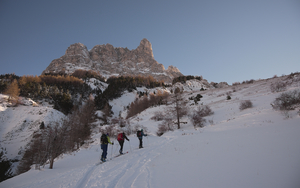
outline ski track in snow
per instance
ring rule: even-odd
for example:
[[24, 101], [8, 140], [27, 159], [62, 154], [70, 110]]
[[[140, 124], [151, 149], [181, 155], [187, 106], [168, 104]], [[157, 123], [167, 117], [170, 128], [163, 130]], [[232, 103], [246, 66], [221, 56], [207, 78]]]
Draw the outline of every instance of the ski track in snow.
[[80, 188], [84, 187], [89, 179], [92, 173], [94, 172], [98, 165], [96, 165], [89, 168], [89, 169], [83, 178], [79, 181], [75, 187]]
[[[155, 158], [161, 154], [155, 150], [162, 148], [173, 140], [172, 138], [165, 142], [156, 142], [142, 149], [135, 149], [127, 154], [113, 159], [114, 163], [108, 162], [98, 165], [96, 164], [88, 170], [81, 180], [78, 181], [76, 188], [89, 187], [99, 187], [103, 188], [114, 187], [144, 187], [148, 188], [152, 187], [151, 184], [151, 174], [149, 168], [149, 163]], [[101, 182], [95, 180], [100, 178], [107, 181]], [[136, 158], [136, 161], [132, 160], [132, 158]], [[139, 180], [142, 179], [142, 181]], [[140, 183], [143, 182], [143, 184]]]

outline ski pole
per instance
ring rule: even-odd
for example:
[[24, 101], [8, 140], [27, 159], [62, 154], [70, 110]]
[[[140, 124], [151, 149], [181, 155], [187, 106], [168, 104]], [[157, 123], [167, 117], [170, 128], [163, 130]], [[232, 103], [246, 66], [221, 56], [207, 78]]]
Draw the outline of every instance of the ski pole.
[[112, 159], [112, 155], [113, 149], [113, 145], [112, 143], [111, 155], [111, 161]]
[[101, 145], [100, 143], [100, 154], [99, 158], [101, 161], [102, 156], [101, 149], [102, 151]]
[[[116, 154], [118, 152], [119, 155], [119, 151], [118, 150], [117, 152], [118, 148], [121, 148], [121, 146], [119, 142], [118, 143], [119, 146], [120, 147], [116, 147], [114, 154]], [[119, 149], [119, 150], [120, 150], [121, 149]]]
[[[118, 149], [118, 147], [116, 147], [114, 153], [115, 155]], [[120, 147], [119, 141], [118, 144]]]
[[130, 149], [130, 150], [132, 154], [132, 150], [130, 140], [129, 141]]
[[147, 135], [147, 146], [149, 146], [149, 142], [148, 137]]

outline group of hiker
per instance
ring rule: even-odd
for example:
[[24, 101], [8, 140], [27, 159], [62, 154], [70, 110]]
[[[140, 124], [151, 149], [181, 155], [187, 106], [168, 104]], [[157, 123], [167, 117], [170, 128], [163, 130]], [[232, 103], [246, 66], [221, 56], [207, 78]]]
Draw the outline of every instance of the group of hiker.
[[[101, 157], [101, 161], [104, 162], [106, 161], [107, 154], [108, 144], [114, 145], [114, 143], [110, 141], [110, 138], [108, 133], [103, 133], [100, 140], [101, 140], [101, 148], [103, 151]], [[123, 147], [125, 139], [128, 141], [130, 141], [127, 137], [124, 132], [121, 133], [119, 133], [117, 139], [119, 143], [120, 147], [120, 148], [119, 152], [121, 156], [123, 153]], [[137, 131], [137, 136], [139, 140], [139, 148], [143, 148], [143, 140], [142, 142], [143, 136], [147, 136], [147, 134], [144, 134], [143, 129]]]

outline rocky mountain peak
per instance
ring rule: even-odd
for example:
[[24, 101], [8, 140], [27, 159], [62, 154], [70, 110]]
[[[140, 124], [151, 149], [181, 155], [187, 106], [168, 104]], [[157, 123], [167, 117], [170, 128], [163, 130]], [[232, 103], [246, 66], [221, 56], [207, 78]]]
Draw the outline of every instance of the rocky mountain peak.
[[67, 49], [65, 53], [65, 55], [69, 56], [80, 55], [85, 55], [89, 54], [88, 51], [87, 47], [81, 43], [77, 43], [70, 45]]
[[178, 68], [171, 65], [170, 65], [167, 70], [169, 72], [179, 72], [180, 73], [179, 69]]
[[163, 81], [166, 83], [172, 83], [172, 79], [182, 75], [176, 67], [170, 66], [166, 71], [163, 65], [157, 62], [154, 58], [151, 44], [145, 37], [136, 49], [132, 50], [125, 48], [120, 47], [116, 48], [110, 44], [98, 45], [94, 46], [89, 52], [85, 45], [78, 43], [70, 45], [66, 51], [65, 55], [57, 59], [54, 59], [50, 64], [43, 72], [42, 74], [63, 72], [67, 74], [72, 74], [75, 70], [80, 69], [87, 70], [91, 70], [99, 72], [102, 76], [107, 77], [119, 75], [120, 76], [152, 76], [159, 81]]
[[151, 56], [153, 58], [154, 58], [153, 54], [152, 47], [151, 43], [145, 38], [142, 40], [141, 40], [140, 44], [137, 48], [136, 51], [139, 53], [144, 53]]

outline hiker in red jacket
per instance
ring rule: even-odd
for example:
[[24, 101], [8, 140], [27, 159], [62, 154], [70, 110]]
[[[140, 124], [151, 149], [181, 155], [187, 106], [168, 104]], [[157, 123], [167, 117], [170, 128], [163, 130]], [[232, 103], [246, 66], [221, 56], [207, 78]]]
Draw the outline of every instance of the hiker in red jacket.
[[123, 154], [123, 148], [124, 140], [125, 138], [128, 142], [129, 140], [126, 136], [124, 132], [123, 133], [119, 133], [118, 136], [118, 138], [117, 139], [120, 145], [120, 148], [119, 153], [122, 154]]

